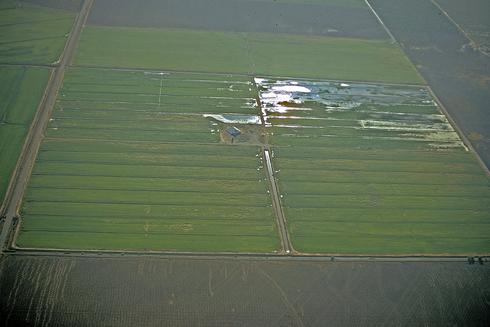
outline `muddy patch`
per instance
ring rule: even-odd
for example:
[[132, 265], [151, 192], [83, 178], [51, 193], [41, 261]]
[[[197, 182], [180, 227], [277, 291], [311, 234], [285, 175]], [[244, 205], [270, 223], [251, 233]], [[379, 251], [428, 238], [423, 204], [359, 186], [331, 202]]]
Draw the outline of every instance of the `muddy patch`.
[[260, 145], [264, 144], [266, 133], [265, 128], [262, 124], [260, 117], [255, 115], [227, 115], [205, 114], [204, 117], [210, 120], [211, 133], [219, 135], [220, 142], [226, 144], [241, 144]]

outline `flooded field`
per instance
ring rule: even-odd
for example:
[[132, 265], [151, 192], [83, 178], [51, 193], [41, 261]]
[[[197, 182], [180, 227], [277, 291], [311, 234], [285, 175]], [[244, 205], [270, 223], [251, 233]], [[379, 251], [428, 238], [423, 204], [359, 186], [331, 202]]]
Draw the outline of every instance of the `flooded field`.
[[75, 17], [74, 13], [70, 11], [34, 6], [29, 2], [8, 1], [0, 2], [0, 33], [2, 40], [0, 44], [0, 63], [13, 63], [46, 64], [54, 63], [58, 60], [66, 41], [67, 35], [70, 31]]
[[362, 0], [356, 4], [352, 1], [345, 3], [341, 1], [274, 1], [224, 0], [147, 0], [143, 2], [137, 2], [129, 0], [98, 0], [92, 10], [88, 24], [104, 26], [151, 27], [221, 30], [239, 32], [272, 32], [284, 33], [377, 39], [387, 39], [387, 35]]
[[251, 142], [237, 141], [237, 146], [231, 146], [223, 137], [224, 130], [233, 126], [242, 128], [240, 122], [219, 122], [213, 114], [233, 116], [259, 114], [252, 84], [248, 78], [232, 76], [82, 69], [72, 69], [67, 75], [38, 156], [24, 203], [23, 214], [25, 218], [18, 241], [20, 247], [151, 250], [273, 252], [278, 248], [278, 238], [258, 140]]
[[[410, 58], [415, 63], [447, 110], [477, 151], [488, 167], [490, 166], [490, 114], [488, 107], [490, 100], [490, 58], [472, 48], [471, 43], [443, 13], [431, 1], [419, 0], [408, 1], [398, 0], [372, 0], [379, 14], [403, 47]], [[460, 4], [470, 8], [469, 3], [476, 4], [478, 1], [459, 1]], [[442, 6], [450, 1], [438, 1]], [[478, 17], [468, 16], [475, 21], [478, 22]], [[481, 14], [486, 14], [485, 9], [479, 9]], [[464, 23], [458, 19], [459, 25]]]
[[273, 148], [273, 161], [294, 248], [301, 252], [376, 254], [486, 253], [490, 250], [488, 234], [490, 183], [472, 153], [467, 150], [445, 117], [438, 109], [427, 88], [319, 81], [261, 79], [257, 79], [261, 103]]
[[488, 326], [490, 320], [488, 307], [490, 271], [488, 265], [468, 265], [464, 263], [366, 263], [297, 261], [238, 260], [203, 260], [175, 258], [64, 258], [32, 256], [3, 258], [0, 262], [0, 323], [4, 326], [153, 326], [207, 326], [212, 325], [241, 326], [322, 326], [356, 326], [405, 325]]
[[249, 252], [275, 252], [279, 241], [261, 147], [272, 145], [272, 163], [294, 248], [300, 252], [356, 254], [475, 254], [488, 252], [489, 182], [472, 153], [467, 150], [425, 87], [246, 77], [222, 75], [72, 68], [66, 78], [33, 171], [22, 213], [24, 219], [17, 244], [22, 247], [90, 249]]

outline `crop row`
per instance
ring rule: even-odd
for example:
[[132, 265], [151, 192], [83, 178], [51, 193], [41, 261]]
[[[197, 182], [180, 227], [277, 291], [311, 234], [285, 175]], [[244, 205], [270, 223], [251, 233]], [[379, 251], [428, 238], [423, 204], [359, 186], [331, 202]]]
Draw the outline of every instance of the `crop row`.
[[203, 115], [207, 113], [226, 113], [257, 114], [249, 80], [230, 76], [223, 77], [188, 74], [164, 74], [147, 72], [107, 71], [71, 68], [46, 132], [46, 138], [42, 144], [24, 201], [23, 212], [24, 221], [18, 241], [19, 246], [36, 247], [149, 250], [274, 252], [279, 244], [260, 148], [250, 145], [233, 146], [220, 143], [219, 130], [226, 127]]
[[[467, 150], [445, 117], [432, 102], [427, 90], [397, 87], [387, 90], [381, 86], [345, 85], [335, 90], [330, 83], [318, 83], [265, 80], [261, 82], [261, 100], [272, 104], [267, 106], [273, 149], [273, 162], [294, 249], [305, 252], [368, 254], [469, 253], [484, 253], [489, 250], [490, 183], [472, 153]], [[271, 93], [283, 98], [295, 99], [289, 103], [273, 103]], [[286, 92], [284, 85], [304, 92]], [[399, 105], [400, 101], [412, 102], [416, 105]], [[360, 95], [350, 96], [356, 93], [367, 94], [364, 98]], [[386, 94], [382, 97], [377, 97], [381, 91]]]

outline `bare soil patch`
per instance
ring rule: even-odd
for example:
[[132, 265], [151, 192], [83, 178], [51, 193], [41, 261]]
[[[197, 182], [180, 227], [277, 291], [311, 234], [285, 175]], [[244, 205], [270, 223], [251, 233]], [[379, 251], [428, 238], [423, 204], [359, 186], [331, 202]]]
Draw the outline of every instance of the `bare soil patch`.
[[227, 259], [205, 260], [178, 258], [136, 258], [25, 257], [11, 256], [0, 260], [0, 323], [4, 326], [85, 326], [94, 324], [108, 326], [189, 326], [204, 325], [251, 326], [368, 326], [395, 325], [488, 326], [490, 322], [489, 297], [490, 265], [455, 263], [365, 263], [346, 262], [239, 260]]

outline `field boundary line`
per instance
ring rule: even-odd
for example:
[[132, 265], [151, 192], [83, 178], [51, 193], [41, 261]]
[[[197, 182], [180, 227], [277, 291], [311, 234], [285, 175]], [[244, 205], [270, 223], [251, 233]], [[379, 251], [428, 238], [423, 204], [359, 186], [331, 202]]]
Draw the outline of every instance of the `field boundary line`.
[[385, 31], [388, 35], [391, 40], [391, 43], [394, 44], [398, 43], [397, 41], [391, 32], [384, 23], [380, 17], [371, 5], [368, 0], [364, 0], [366, 5], [368, 6], [370, 10], [374, 15], [378, 21], [382, 26]]
[[[36, 202], [49, 203], [54, 203], [77, 204], [92, 204], [96, 205], [100, 204], [111, 205], [142, 205], [145, 203], [137, 202], [110, 202], [80, 201], [75, 202], [71, 201], [59, 201], [51, 200], [47, 201], [45, 200], [43, 201], [38, 201]], [[185, 207], [189, 206], [188, 204], [164, 203], [150, 203], [147, 205], [162, 206]], [[340, 209], [345, 208], [344, 206], [340, 207], [313, 207], [292, 207], [289, 209]], [[440, 211], [445, 209], [435, 208], [434, 209], [428, 208], [412, 208], [408, 207], [401, 208], [397, 207], [398, 209], [407, 210], [417, 210]], [[454, 211], [467, 211], [473, 209], [466, 208], [464, 209], [451, 209]], [[223, 205], [215, 204], [212, 206], [219, 207], [229, 207], [229, 205]], [[349, 209], [365, 209], [365, 207], [354, 207], [350, 206]], [[246, 206], [249, 208], [264, 208], [264, 206]], [[194, 203], [193, 206], [209, 206], [209, 204], [205, 204], [199, 205]], [[483, 208], [479, 208], [478, 210], [483, 211]], [[386, 208], [393, 210], [397, 208]]]
[[447, 11], [443, 9], [441, 5], [435, 0], [430, 0], [433, 5], [437, 7], [439, 11], [443, 13], [450, 22], [457, 28], [459, 32], [463, 34], [465, 38], [467, 38], [470, 42], [470, 46], [474, 49], [475, 49], [479, 52], [485, 56], [490, 57], [490, 54], [482, 50], [480, 46], [478, 46], [478, 43], [474, 41], [464, 29], [451, 17]]
[[[114, 154], [124, 154], [128, 153], [141, 154], [154, 154], [159, 152], [153, 151], [137, 150], [121, 152], [122, 151], [99, 151], [77, 150], [68, 150], [46, 149], [41, 150], [44, 152], [71, 153], [90, 153], [97, 154], [95, 153]], [[360, 160], [377, 162], [382, 161], [386, 161], [391, 163], [395, 162], [406, 161], [405, 159], [399, 159], [395, 158], [385, 159], [368, 158], [366, 159], [360, 159]], [[323, 160], [331, 160], [346, 161], [353, 160], [346, 157], [330, 157]], [[406, 150], [407, 153], [428, 154], [432, 153], [429, 151], [414, 151]], [[169, 156], [198, 156], [190, 153], [185, 153], [183, 154], [169, 154]], [[436, 161], [426, 160], [420, 160], [412, 159], [411, 162], [414, 161], [426, 163], [433, 163]], [[302, 158], [310, 159], [314, 159], [316, 157], [309, 155], [302, 155]], [[235, 154], [228, 157], [248, 157], [245, 155], [237, 155]], [[467, 160], [462, 160], [454, 161], [451, 162], [465, 163]], [[199, 156], [212, 156], [214, 155], [203, 154], [199, 154]], [[289, 159], [294, 159], [294, 157], [283, 156], [284, 158]], [[48, 138], [44, 139], [51, 140], [53, 139]], [[400, 153], [404, 153], [406, 152], [398, 151]], [[369, 153], [373, 153], [370, 150]], [[218, 146], [221, 144], [217, 144]]]
[[[162, 141], [140, 140], [129, 140], [115, 139], [93, 138], [78, 138], [56, 137], [51, 137], [47, 136], [46, 139], [51, 141], [56, 140], [77, 142], [81, 141], [105, 142], [123, 142], [139, 144], [144, 143], [162, 145], [162, 144], [175, 145], [183, 145], [187, 144], [198, 145], [203, 145], [207, 146], [211, 145], [224, 146], [219, 143], [201, 142], [172, 141]], [[239, 143], [235, 143], [234, 146], [238, 146], [255, 147], [261, 145], [255, 144]]]
[[[26, 140], [26, 145], [21, 156], [22, 160], [17, 162], [17, 175], [14, 179], [13, 186], [8, 195], [9, 197], [5, 204], [5, 221], [0, 236], [0, 251], [7, 250], [11, 243], [14, 244], [21, 221], [19, 215], [19, 211], [22, 204], [23, 198], [41, 143], [43, 139], [43, 135], [54, 107], [58, 93], [63, 81], [65, 69], [71, 61], [83, 27], [88, 16], [94, 0], [85, 0], [75, 19], [67, 41], [57, 62], [58, 66], [54, 70], [50, 79], [46, 87], [45, 96], [32, 124]], [[15, 230], [11, 231], [14, 226]]]
[[5, 67], [26, 67], [41, 68], [45, 68], [52, 69], [57, 67], [57, 65], [53, 64], [45, 64], [27, 63], [4, 63], [0, 62], [0, 66]]
[[469, 151], [473, 153], [477, 160], [487, 177], [490, 177], [490, 172], [489, 168], [484, 162], [469, 140], [460, 128], [456, 123], [443, 104], [429, 85], [427, 87], [429, 91], [437, 103], [440, 110], [445, 115], [447, 119], [462, 141]]
[[286, 254], [289, 254], [294, 252], [290, 239], [287, 227], [287, 224], [280, 197], [277, 184], [275, 178], [271, 160], [270, 155], [270, 149], [267, 147], [263, 147], [263, 156], [265, 164], [266, 175], [270, 185], [271, 191], [271, 196], [273, 207], [275, 213], [277, 225], [278, 230], [281, 242], [282, 252]]
[[[486, 165], [467, 137], [456, 123], [445, 107], [441, 101], [435, 93], [430, 85], [416, 66], [407, 54], [404, 48], [400, 47], [405, 56], [414, 68], [425, 83], [423, 87], [427, 89], [433, 98], [436, 102], [441, 113], [445, 115], [447, 120], [456, 132], [467, 149], [473, 153], [486, 176], [490, 178], [490, 168], [486, 166]], [[430, 0], [434, 5], [438, 7], [434, 2], [434, 0]], [[445, 16], [450, 20], [451, 19], [449, 16]], [[389, 31], [388, 27], [385, 25], [387, 30]], [[369, 0], [365, 0], [367, 4]], [[442, 9], [439, 7], [440, 11]], [[373, 7], [369, 5], [371, 8]], [[392, 34], [391, 32], [388, 33]]]
[[[262, 153], [262, 158], [264, 162], [264, 167], [266, 178], [269, 184], [270, 194], [275, 218], [276, 222], [277, 232], [279, 235], [281, 246], [281, 255], [289, 255], [295, 252], [291, 242], [284, 211], [280, 198], [279, 187], [275, 178], [273, 166], [271, 159], [271, 152], [269, 141], [269, 134], [266, 134], [264, 143], [261, 147]], [[254, 78], [251, 78], [251, 82], [254, 88], [256, 95], [256, 100], [262, 127], [265, 128], [267, 123], [265, 110], [262, 105], [260, 95], [260, 91]]]
[[490, 262], [490, 253], [478, 254], [473, 253], [456, 255], [426, 254], [413, 254], [395, 255], [391, 254], [381, 255], [337, 254], [321, 253], [317, 254], [313, 253], [303, 253], [299, 252], [287, 254], [281, 253], [220, 252], [198, 252], [156, 251], [90, 250], [62, 249], [47, 248], [43, 249], [37, 248], [24, 248], [13, 245], [9, 250], [5, 251], [5, 254], [19, 256], [44, 256], [67, 257], [85, 257], [108, 258], [143, 257], [166, 258], [174, 258], [217, 259], [235, 259], [239, 260], [248, 259], [255, 260], [259, 259], [274, 260], [308, 260], [337, 262], [342, 261], [349, 262], [467, 262], [469, 257], [481, 257], [486, 262]]
[[6, 214], [5, 209], [6, 211], [7, 204], [10, 200], [12, 196], [14, 185], [18, 177], [19, 172], [21, 163], [24, 161], [26, 155], [27, 149], [30, 143], [29, 141], [32, 137], [32, 135], [35, 123], [39, 118], [42, 106], [44, 105], [48, 93], [49, 85], [51, 84], [54, 77], [54, 70], [52, 69], [50, 73], [50, 76], [47, 82], [44, 90], [43, 95], [36, 109], [36, 111], [32, 121], [29, 127], [29, 129], [24, 141], [19, 157], [17, 159], [16, 165], [10, 177], [10, 180], [6, 190], [6, 192], [1, 204], [0, 209], [0, 216], [4, 216]]
[[303, 81], [323, 81], [336, 82], [340, 83], [343, 82], [360, 83], [374, 85], [399, 86], [408, 87], [423, 87], [427, 85], [426, 79], [422, 79], [423, 83], [419, 84], [409, 83], [405, 83], [387, 82], [368, 80], [337, 79], [325, 77], [325, 78], [284, 76], [261, 74], [254, 74], [230, 72], [216, 72], [185, 70], [175, 70], [164, 68], [152, 68], [132, 67], [102, 66], [78, 64], [69, 66], [75, 68], [98, 69], [103, 70], [126, 71], [130, 72], [135, 71], [150, 72], [155, 73], [162, 72], [179, 74], [177, 73], [188, 74], [202, 75], [225, 76], [233, 75], [236, 76], [253, 78], [254, 77], [261, 77], [275, 79], [287, 79]]
[[[364, 0], [369, 7], [373, 13], [378, 19], [383, 26], [384, 28], [394, 41], [393, 45], [394, 44], [397, 44], [399, 49], [407, 60], [410, 66], [413, 68], [417, 75], [423, 83], [418, 86], [422, 87], [427, 87], [429, 84], [422, 74], [421, 73], [417, 68], [405, 51], [402, 44], [399, 43], [394, 36], [390, 30], [384, 23], [381, 19], [381, 18], [377, 13], [374, 8], [368, 1], [369, 0]], [[403, 86], [403, 84], [394, 84], [397, 85]], [[413, 86], [417, 86], [417, 84], [412, 84]]]

